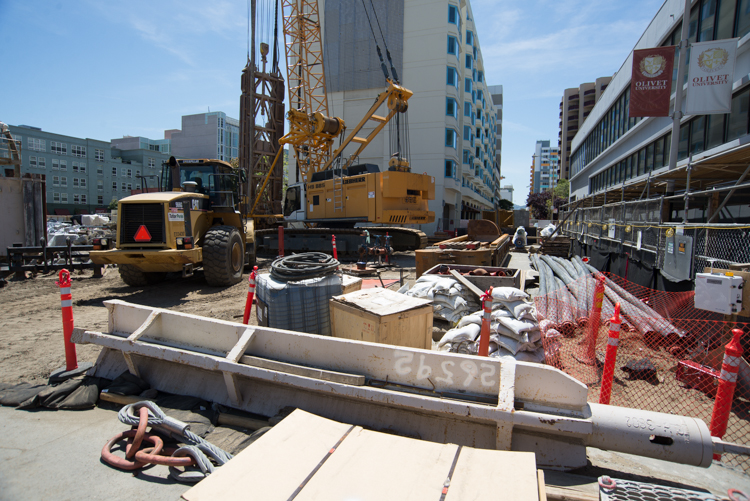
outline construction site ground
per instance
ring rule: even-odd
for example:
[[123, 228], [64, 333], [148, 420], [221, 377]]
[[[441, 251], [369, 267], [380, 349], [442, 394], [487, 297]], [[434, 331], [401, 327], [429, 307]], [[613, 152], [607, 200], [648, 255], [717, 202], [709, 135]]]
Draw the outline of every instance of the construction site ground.
[[[190, 487], [170, 480], [166, 467], [156, 466], [134, 475], [111, 468], [100, 461], [99, 452], [108, 438], [127, 428], [117, 420], [116, 408], [104, 406], [87, 411], [23, 411], [5, 407], [0, 408], [0, 429], [4, 437], [0, 441], [0, 499], [160, 499], [175, 499]], [[0, 289], [0, 384], [45, 383], [51, 371], [65, 365], [59, 291], [56, 283], [57, 275], [49, 273], [21, 280], [9, 278], [8, 285]], [[103, 278], [93, 278], [91, 272], [76, 273], [71, 277], [75, 326], [98, 331], [107, 331], [107, 314], [102, 301], [113, 299], [231, 321], [241, 321], [247, 293], [247, 275], [236, 286], [225, 288], [208, 287], [199, 271], [191, 278], [169, 277], [162, 283], [144, 288], [132, 288], [123, 283], [115, 268], [107, 270]], [[654, 482], [686, 488], [706, 489], [724, 497], [728, 488], [738, 488], [750, 493], [750, 477], [717, 463], [706, 469], [678, 465], [622, 454], [589, 449], [589, 466], [573, 475], [546, 471], [550, 499], [599, 499], [595, 479], [600, 475]], [[400, 253], [394, 260], [404, 271], [405, 280], [414, 281], [415, 266], [414, 253]], [[77, 346], [79, 361], [95, 362], [99, 349], [96, 345]], [[528, 255], [512, 253], [509, 266], [529, 270]], [[397, 269], [383, 271], [380, 276], [385, 280], [399, 279], [401, 275]], [[271, 260], [259, 260], [260, 271], [268, 271]], [[250, 323], [256, 323], [254, 311]]]

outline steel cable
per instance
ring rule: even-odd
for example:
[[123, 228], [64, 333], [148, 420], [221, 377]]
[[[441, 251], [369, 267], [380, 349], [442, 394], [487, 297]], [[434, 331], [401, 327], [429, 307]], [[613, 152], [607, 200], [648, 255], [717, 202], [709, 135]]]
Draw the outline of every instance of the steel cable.
[[340, 266], [340, 262], [329, 255], [321, 252], [309, 252], [279, 258], [274, 261], [271, 266], [271, 276], [277, 280], [284, 281], [296, 281], [326, 276], [331, 274]]

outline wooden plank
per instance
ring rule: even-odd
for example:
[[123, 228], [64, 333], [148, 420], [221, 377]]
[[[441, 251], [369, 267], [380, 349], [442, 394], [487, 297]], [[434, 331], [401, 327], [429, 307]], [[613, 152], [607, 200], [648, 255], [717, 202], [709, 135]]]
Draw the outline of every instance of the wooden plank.
[[[356, 500], [385, 500], [436, 501], [440, 499], [443, 487], [458, 449], [456, 444], [442, 444], [371, 431], [356, 427], [312, 478], [294, 501], [358, 499]], [[482, 490], [485, 495], [490, 491]]]
[[547, 499], [543, 470], [539, 469], [537, 472], [538, 481], [539, 497], [539, 501], [546, 501]]
[[459, 456], [445, 501], [455, 501], [469, 499], [505, 499], [517, 501], [537, 501], [539, 497], [538, 479], [534, 452], [524, 452], [501, 451], [463, 447]]
[[456, 270], [450, 270], [451, 275], [478, 297], [481, 298], [484, 292], [464, 277], [461, 273]]
[[329, 381], [356, 386], [363, 386], [365, 383], [365, 375], [350, 374], [320, 369], [287, 363], [253, 356], [244, 355], [240, 358], [239, 363], [251, 366], [300, 376]]
[[286, 501], [313, 471], [352, 426], [340, 423], [313, 415], [301, 410], [296, 410], [250, 446], [242, 451], [227, 463], [186, 492], [181, 496], [188, 501], [212, 501], [218, 499], [225, 501], [253, 499], [263, 499], [267, 501]]

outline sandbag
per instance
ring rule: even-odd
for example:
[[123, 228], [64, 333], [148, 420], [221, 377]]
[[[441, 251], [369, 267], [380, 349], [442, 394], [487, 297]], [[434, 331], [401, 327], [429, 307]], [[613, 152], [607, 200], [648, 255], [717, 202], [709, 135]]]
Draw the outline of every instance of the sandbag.
[[520, 320], [510, 317], [498, 317], [497, 321], [501, 323], [507, 327], [512, 331], [518, 334], [530, 331], [539, 330], [539, 325], [533, 321], [525, 320]]
[[538, 348], [533, 351], [521, 351], [516, 354], [516, 360], [518, 361], [527, 362], [538, 363], [540, 364], [544, 362], [545, 358], [544, 350], [542, 348]]
[[45, 389], [48, 385], [41, 384], [33, 385], [29, 383], [20, 383], [20, 384], [8, 387], [0, 391], [0, 405], [16, 407], [28, 399], [32, 398]]
[[517, 288], [511, 287], [494, 287], [492, 290], [492, 296], [495, 301], [511, 302], [520, 300], [524, 300], [529, 298], [528, 294], [524, 292]]
[[474, 341], [479, 336], [481, 329], [480, 325], [472, 323], [465, 326], [459, 329], [453, 329], [445, 333], [445, 334], [438, 343], [438, 348], [448, 343], [455, 344], [464, 341]]
[[457, 328], [461, 328], [469, 324], [477, 324], [481, 325], [482, 319], [482, 312], [478, 312], [462, 317], [457, 326]]

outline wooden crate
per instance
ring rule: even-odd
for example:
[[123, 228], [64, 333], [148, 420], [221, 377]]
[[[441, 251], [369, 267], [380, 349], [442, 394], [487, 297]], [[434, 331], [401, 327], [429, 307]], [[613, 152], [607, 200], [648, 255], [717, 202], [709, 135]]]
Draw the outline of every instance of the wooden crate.
[[433, 309], [430, 301], [411, 297], [384, 288], [371, 288], [333, 297], [330, 302], [332, 334], [335, 337], [408, 347], [431, 349], [433, 318]]
[[[449, 269], [456, 270], [462, 274], [473, 271], [478, 268], [482, 268], [489, 272], [493, 272], [501, 270], [510, 276], [501, 277], [491, 276], [486, 276], [464, 275], [465, 278], [482, 290], [485, 291], [492, 287], [511, 287], [520, 288], [521, 283], [520, 270], [507, 268], [464, 265], [449, 265]], [[440, 265], [437, 265], [424, 272], [431, 275], [439, 274]], [[453, 278], [449, 275], [446, 275], [447, 278]]]

